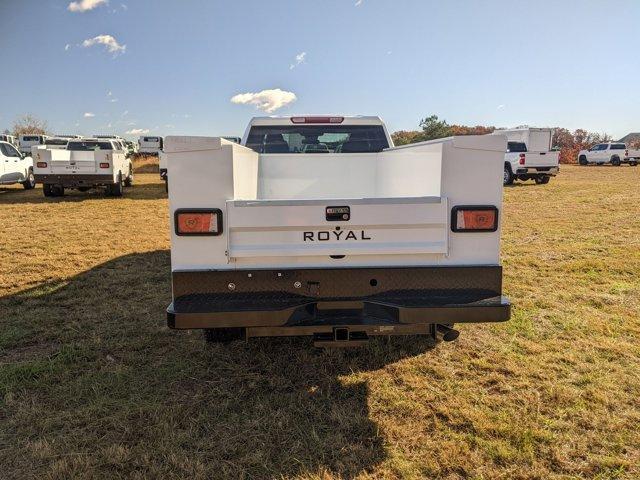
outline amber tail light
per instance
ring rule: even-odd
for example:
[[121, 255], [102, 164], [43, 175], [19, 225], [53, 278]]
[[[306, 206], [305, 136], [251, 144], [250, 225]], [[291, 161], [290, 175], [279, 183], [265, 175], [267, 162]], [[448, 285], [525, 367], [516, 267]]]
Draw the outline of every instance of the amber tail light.
[[177, 209], [174, 214], [175, 231], [178, 236], [215, 236], [219, 235], [223, 232], [222, 217], [222, 211], [219, 209]]
[[498, 209], [494, 206], [457, 206], [452, 209], [451, 224], [451, 228], [453, 232], [495, 232], [498, 227]]

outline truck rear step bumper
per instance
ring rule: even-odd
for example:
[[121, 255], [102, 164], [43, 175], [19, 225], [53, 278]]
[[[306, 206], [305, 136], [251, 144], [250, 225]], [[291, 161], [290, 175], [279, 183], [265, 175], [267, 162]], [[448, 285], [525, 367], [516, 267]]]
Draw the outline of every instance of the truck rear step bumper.
[[107, 185], [115, 183], [113, 174], [34, 174], [37, 183], [44, 184], [51, 184], [60, 185], [64, 187], [77, 187], [88, 186]]
[[353, 331], [376, 335], [415, 333], [428, 333], [432, 325], [468, 322], [501, 322], [510, 318], [510, 304], [507, 298], [502, 296], [502, 269], [498, 266], [480, 267], [419, 267], [253, 270], [197, 271], [173, 271], [173, 302], [167, 309], [168, 327], [179, 329], [195, 329], [237, 327], [247, 327], [247, 336], [314, 335], [331, 332], [337, 327], [346, 327]]

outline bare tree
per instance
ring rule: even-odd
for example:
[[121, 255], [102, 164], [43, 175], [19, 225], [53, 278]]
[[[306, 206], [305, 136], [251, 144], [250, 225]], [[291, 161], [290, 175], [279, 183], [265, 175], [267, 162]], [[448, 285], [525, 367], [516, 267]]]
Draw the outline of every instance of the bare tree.
[[25, 114], [20, 117], [14, 121], [13, 128], [13, 135], [17, 136], [21, 134], [46, 134], [48, 127], [47, 122], [29, 114]]

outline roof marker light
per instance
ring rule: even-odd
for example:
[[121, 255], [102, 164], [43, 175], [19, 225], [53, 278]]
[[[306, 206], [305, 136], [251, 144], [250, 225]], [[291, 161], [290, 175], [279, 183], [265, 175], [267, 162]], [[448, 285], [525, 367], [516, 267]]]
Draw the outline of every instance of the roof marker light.
[[344, 121], [344, 117], [335, 117], [305, 116], [301, 116], [297, 117], [291, 117], [291, 122], [295, 124], [327, 124], [325, 123], [334, 124], [339, 124]]

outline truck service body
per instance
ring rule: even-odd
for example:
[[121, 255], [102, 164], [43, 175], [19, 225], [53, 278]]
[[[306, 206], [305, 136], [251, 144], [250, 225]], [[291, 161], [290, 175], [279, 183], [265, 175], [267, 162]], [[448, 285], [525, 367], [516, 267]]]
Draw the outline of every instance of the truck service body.
[[138, 140], [138, 153], [142, 154], [153, 155], [158, 155], [161, 150], [162, 152], [163, 144], [163, 138], [159, 136], [141, 136]]
[[101, 186], [107, 187], [107, 193], [116, 196], [122, 195], [122, 186], [131, 186], [133, 179], [133, 169], [131, 161], [127, 158], [119, 140], [102, 138], [70, 139], [65, 149], [34, 148], [34, 170], [36, 181], [43, 184], [43, 191], [45, 196], [63, 196], [65, 188], [75, 188], [82, 191]]
[[502, 189], [501, 174], [506, 146], [505, 137], [496, 135], [453, 137], [395, 148], [380, 117], [304, 116], [253, 118], [240, 145], [217, 137], [170, 136], [165, 139], [165, 152], [172, 178], [169, 190], [173, 300], [167, 310], [168, 326], [178, 329], [204, 329], [209, 340], [219, 341], [237, 338], [301, 335], [312, 337], [317, 345], [357, 345], [374, 335], [423, 334], [450, 340], [458, 336], [452, 325], [458, 322], [494, 322], [508, 320], [511, 306], [502, 293], [502, 274], [499, 253]]
[[522, 181], [533, 180], [537, 183], [542, 184], [548, 183], [551, 177], [556, 175], [559, 171], [559, 152], [552, 150], [553, 129], [545, 128], [528, 128], [523, 128], [496, 130], [493, 134], [507, 136], [507, 148], [504, 160], [503, 185], [510, 185], [517, 179]]
[[34, 134], [19, 134], [19, 148], [20, 152], [26, 155], [30, 155], [32, 151], [32, 146], [44, 145], [45, 141], [49, 137], [48, 135]]

